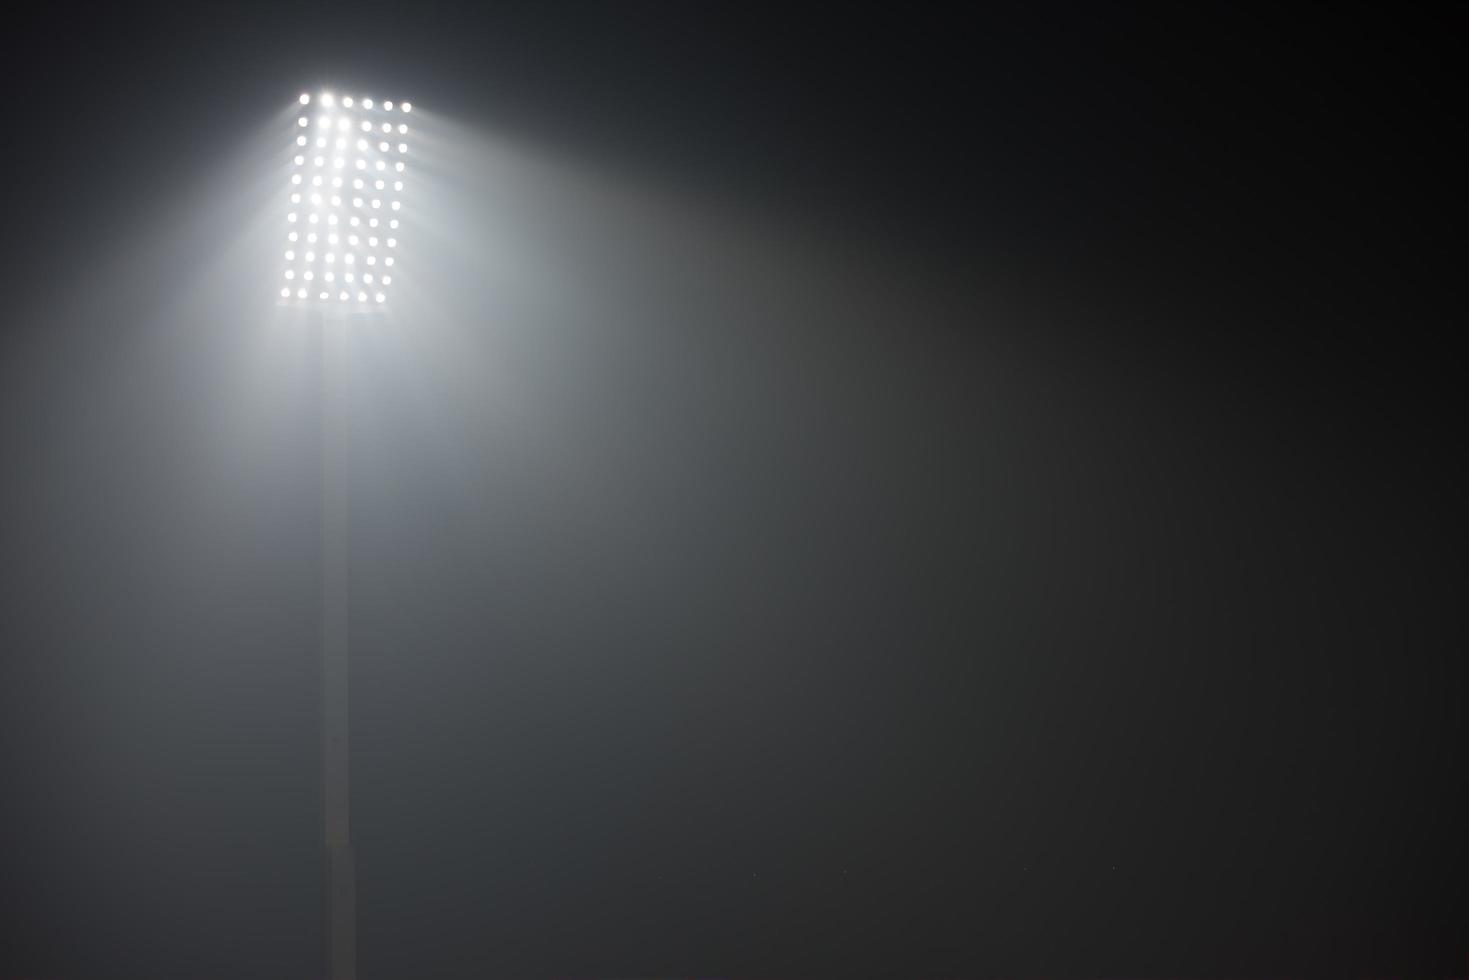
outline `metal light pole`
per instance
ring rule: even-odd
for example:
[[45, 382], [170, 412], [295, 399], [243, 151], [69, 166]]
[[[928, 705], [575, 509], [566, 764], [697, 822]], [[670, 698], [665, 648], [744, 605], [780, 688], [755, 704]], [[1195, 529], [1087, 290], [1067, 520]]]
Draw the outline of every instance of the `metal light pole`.
[[324, 93], [301, 95], [294, 129], [281, 298], [285, 305], [309, 304], [320, 311], [315, 320], [321, 340], [322, 394], [322, 796], [330, 980], [357, 980], [355, 859], [350, 830], [349, 607], [348, 482], [350, 329], [366, 312], [383, 310], [393, 278], [407, 163], [410, 104]]
[[324, 314], [321, 319], [322, 402], [322, 736], [324, 844], [326, 858], [330, 980], [356, 980], [356, 903], [355, 860], [350, 833], [349, 603], [349, 553], [348, 450], [349, 434], [347, 321], [344, 315]]

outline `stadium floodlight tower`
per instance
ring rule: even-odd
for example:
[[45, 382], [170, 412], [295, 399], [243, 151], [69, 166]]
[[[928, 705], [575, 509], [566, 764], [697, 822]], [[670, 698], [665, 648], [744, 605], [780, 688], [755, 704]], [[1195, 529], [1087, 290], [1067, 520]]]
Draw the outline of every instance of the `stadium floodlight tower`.
[[300, 95], [294, 116], [280, 303], [314, 311], [322, 336], [323, 505], [322, 510], [322, 777], [329, 971], [330, 980], [356, 980], [355, 862], [350, 833], [348, 521], [348, 330], [368, 314], [386, 310], [395, 274], [407, 165], [410, 104], [324, 93]]

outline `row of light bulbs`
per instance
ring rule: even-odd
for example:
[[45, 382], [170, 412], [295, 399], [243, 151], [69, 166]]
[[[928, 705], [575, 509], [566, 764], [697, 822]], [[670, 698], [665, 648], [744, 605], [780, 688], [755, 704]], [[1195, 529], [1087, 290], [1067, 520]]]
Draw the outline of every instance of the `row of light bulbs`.
[[[317, 127], [323, 129], [330, 129], [334, 125], [331, 117], [323, 115], [317, 118]], [[351, 120], [345, 117], [341, 117], [336, 120], [336, 128], [340, 131], [349, 131], [351, 127]], [[302, 116], [297, 119], [298, 128], [307, 128], [311, 124], [307, 116]], [[362, 132], [371, 132], [374, 128], [371, 122], [363, 120], [359, 127]], [[380, 131], [385, 134], [391, 134], [394, 130], [394, 125], [384, 122], [380, 127]], [[407, 124], [400, 124], [395, 129], [401, 135], [408, 133]]]
[[[302, 287], [294, 294], [300, 299], [307, 299], [310, 294], [308, 288]], [[385, 293], [377, 292], [373, 298], [377, 304], [385, 303], [386, 298]], [[349, 291], [344, 290], [339, 293], [339, 299], [344, 302], [350, 301], [351, 297]], [[368, 302], [368, 293], [359, 291], [357, 295], [358, 302], [364, 303]], [[290, 288], [286, 287], [281, 290], [280, 294], [282, 298], [290, 298], [292, 294]], [[323, 301], [329, 300], [331, 296], [329, 291], [320, 291], [318, 298]]]
[[[335, 103], [335, 97], [330, 93], [322, 93], [318, 99], [318, 103], [325, 108], [331, 108]], [[371, 111], [374, 107], [374, 101], [370, 98], [365, 98], [360, 101], [361, 108]], [[345, 95], [341, 100], [342, 105], [347, 108], [351, 108], [355, 105], [353, 98]], [[412, 109], [411, 103], [405, 101], [400, 103], [398, 107], [403, 113], [410, 113]], [[302, 93], [299, 98], [299, 104], [308, 106], [311, 102], [310, 94]], [[382, 110], [390, 112], [394, 110], [394, 102], [386, 101], [381, 104]]]

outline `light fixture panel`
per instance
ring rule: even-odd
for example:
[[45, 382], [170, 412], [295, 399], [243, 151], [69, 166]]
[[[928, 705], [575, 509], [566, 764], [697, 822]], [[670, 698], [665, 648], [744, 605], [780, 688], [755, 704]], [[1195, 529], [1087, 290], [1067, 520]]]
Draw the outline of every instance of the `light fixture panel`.
[[[285, 194], [278, 293], [283, 303], [319, 305], [348, 310], [381, 310], [391, 302], [397, 270], [398, 243], [402, 233], [405, 191], [413, 177], [407, 161], [412, 136], [411, 103], [386, 101], [325, 91], [301, 94], [292, 107], [288, 152], [290, 173]], [[391, 134], [389, 139], [376, 138], [376, 133]]]

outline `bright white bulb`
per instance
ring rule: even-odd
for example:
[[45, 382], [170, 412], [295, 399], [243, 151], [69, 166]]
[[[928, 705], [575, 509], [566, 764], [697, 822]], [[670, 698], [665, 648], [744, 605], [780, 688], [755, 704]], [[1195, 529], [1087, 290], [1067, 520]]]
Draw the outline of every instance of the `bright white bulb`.
[[320, 102], [323, 107], [330, 108], [334, 103], [333, 96], [329, 93], [323, 93], [320, 97]]
[[408, 148], [406, 143], [398, 143], [398, 152], [401, 154], [406, 154]]
[[313, 164], [315, 167], [319, 167], [323, 166], [324, 162], [324, 157], [317, 155], [313, 160]]
[[361, 130], [365, 132], [371, 131], [371, 123], [367, 121], [363, 121], [361, 124]]
[[315, 276], [311, 270], [306, 270], [303, 276], [304, 279], [308, 281], [312, 280]]
[[367, 294], [364, 292], [359, 292], [358, 297], [358, 302], [366, 302], [367, 298]]
[[383, 109], [386, 111], [393, 111], [393, 104], [391, 101], [383, 102]]
[[376, 256], [369, 255], [366, 261], [368, 265], [376, 265]]
[[355, 164], [356, 168], [360, 170], [366, 169], [366, 161], [362, 159], [358, 159]]
[[322, 186], [323, 178], [319, 175], [317, 175], [312, 178], [312, 185], [318, 187]]
[[408, 128], [406, 124], [399, 124], [398, 130], [401, 135], [406, 135]]
[[376, 168], [379, 172], [385, 170], [386, 165], [384, 161], [378, 160], [376, 163]]
[[375, 297], [376, 301], [381, 304], [381, 303], [385, 302], [385, 296], [382, 292], [378, 292]]
[[[339, 235], [333, 233], [328, 236], [328, 242], [331, 244], [337, 244], [339, 240]], [[332, 259], [328, 256], [328, 262]]]
[[395, 248], [397, 244], [396, 239], [397, 238], [389, 237], [386, 242], [387, 248]]
[[403, 190], [403, 182], [400, 180], [394, 182], [394, 190], [400, 192]]
[[391, 285], [392, 280], [391, 276], [385, 275], [381, 277], [381, 283], [386, 286], [387, 285]]
[[360, 151], [366, 151], [368, 147], [368, 142], [364, 139], [359, 139], [356, 144], [356, 148]]
[[294, 270], [288, 269], [284, 272], [285, 279], [290, 280], [294, 279], [295, 275]]
[[335, 213], [328, 216], [328, 224], [332, 226], [337, 225], [338, 221], [338, 217]]
[[341, 197], [337, 195], [333, 195], [330, 200], [333, 207], [339, 207], [341, 204]]
[[299, 117], [298, 120], [298, 126], [305, 127], [309, 125], [309, 120], [305, 117]]
[[287, 287], [283, 287], [281, 291], [281, 296], [284, 298], [290, 298], [290, 289]]
[[311, 204], [314, 206], [320, 206], [322, 202], [322, 196], [319, 194], [313, 194], [311, 197]]
[[400, 107], [403, 112], [407, 113], [411, 112], [411, 103], [407, 102], [403, 102]]
[[298, 193], [293, 193], [290, 197], [291, 203], [295, 204], [299, 204], [301, 201], [301, 195]]
[[294, 251], [290, 250], [286, 250], [284, 254], [285, 261], [294, 261], [295, 256]]
[[345, 291], [340, 292], [340, 300], [345, 302], [349, 300], [349, 293]]
[[294, 212], [289, 212], [287, 218], [289, 222], [295, 222], [297, 219], [297, 214]]
[[309, 263], [314, 262], [315, 258], [315, 252], [307, 251], [304, 256], [305, 262]]
[[300, 104], [305, 105], [309, 104], [310, 98], [309, 94], [304, 93], [300, 95], [298, 100]]
[[322, 128], [326, 128], [330, 127], [331, 123], [330, 117], [324, 115], [319, 117], [318, 116], [317, 125]]
[[369, 98], [363, 100], [362, 104], [365, 109], [371, 110], [373, 107], [373, 101]]
[[294, 231], [289, 232], [287, 237], [289, 241], [294, 242], [298, 241], [298, 233]]
[[336, 176], [332, 178], [331, 184], [334, 188], [338, 188], [342, 187], [343, 183], [343, 178], [340, 176]]
[[387, 152], [389, 149], [389, 143], [385, 141], [379, 142], [379, 150], [382, 152]]
[[401, 209], [401, 202], [396, 200], [391, 203], [392, 210], [396, 211]]
[[309, 232], [307, 236], [307, 242], [313, 244], [317, 243], [318, 237], [315, 232]]
[[384, 264], [387, 266], [394, 266], [394, 260], [391, 256], [384, 259]]
[[313, 213], [308, 216], [308, 221], [313, 224], [319, 223], [319, 215]]
[[325, 272], [323, 277], [325, 281], [330, 282], [334, 281], [335, 277], [334, 273], [329, 270]]
[[363, 199], [359, 197], [353, 197], [353, 208], [361, 208], [363, 205]]
[[398, 161], [395, 166], [396, 171], [402, 173], [405, 169], [405, 165], [402, 161]]
[[319, 299], [324, 301], [329, 298], [329, 294], [325, 291], [324, 291], [319, 294]]
[[308, 293], [307, 288], [303, 287], [299, 289], [297, 294], [298, 298], [304, 299], [308, 297]]
[[354, 227], [360, 226], [360, 219], [356, 216], [352, 216], [350, 219], [350, 224]]
[[298, 146], [304, 146], [308, 143], [308, 139], [304, 134], [299, 136], [298, 135], [296, 142]]
[[353, 99], [349, 96], [345, 96], [342, 100], [343, 105], [348, 108], [351, 108], [353, 105]]
[[304, 165], [305, 158], [301, 155], [296, 155], [293, 159], [294, 164], [298, 166]]
[[390, 123], [384, 123], [381, 128], [383, 133], [389, 133], [392, 131], [392, 127]]
[[378, 227], [379, 219], [375, 217], [370, 218], [368, 223], [370, 228], [374, 228]]

